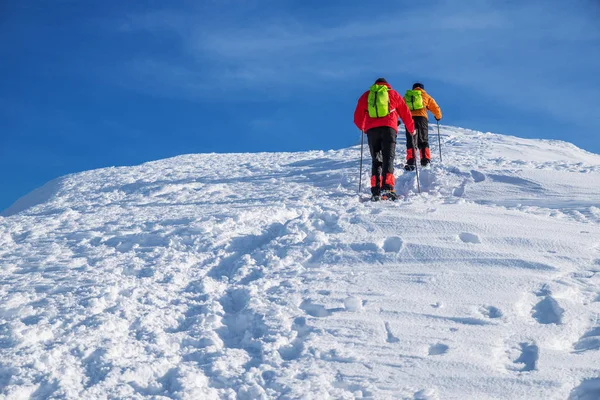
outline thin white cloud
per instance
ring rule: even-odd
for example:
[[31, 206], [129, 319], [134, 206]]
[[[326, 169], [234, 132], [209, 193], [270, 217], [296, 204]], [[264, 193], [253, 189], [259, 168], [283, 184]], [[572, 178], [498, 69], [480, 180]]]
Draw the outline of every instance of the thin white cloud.
[[[136, 60], [130, 64], [149, 90], [163, 91], [173, 96], [201, 96], [217, 82], [239, 89], [259, 90], [266, 87], [295, 88], [312, 87], [333, 79], [348, 81], [381, 73], [412, 79], [434, 79], [469, 88], [514, 106], [516, 93], [525, 99], [516, 106], [544, 113], [558, 114], [565, 105], [560, 93], [565, 82], [578, 88], [577, 97], [584, 103], [598, 102], [599, 86], [584, 80], [600, 69], [600, 29], [579, 10], [573, 10], [573, 4], [548, 3], [540, 1], [504, 4], [489, 0], [482, 0], [465, 4], [449, 1], [438, 2], [427, 15], [421, 10], [390, 10], [384, 19], [358, 15], [342, 24], [326, 27], [307, 21], [286, 16], [278, 20], [248, 21], [244, 24], [215, 23], [201, 13], [156, 12], [130, 18], [126, 30], [157, 34], [168, 32], [176, 39], [180, 54], [177, 62], [164, 58]], [[584, 119], [589, 111], [583, 107], [569, 109], [569, 117]]]

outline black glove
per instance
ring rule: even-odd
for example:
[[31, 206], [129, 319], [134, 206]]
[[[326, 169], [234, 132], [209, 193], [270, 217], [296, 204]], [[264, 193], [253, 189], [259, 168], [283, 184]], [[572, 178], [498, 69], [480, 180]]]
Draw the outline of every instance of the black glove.
[[401, 120], [398, 120], [398, 126], [402, 125], [401, 124]]

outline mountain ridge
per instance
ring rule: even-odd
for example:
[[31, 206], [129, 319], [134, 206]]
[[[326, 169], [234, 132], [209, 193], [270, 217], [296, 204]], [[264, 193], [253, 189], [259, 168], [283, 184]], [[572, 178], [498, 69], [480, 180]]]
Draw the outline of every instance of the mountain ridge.
[[[135, 166], [88, 171], [59, 178], [12, 205], [0, 219], [0, 393], [8, 398], [239, 398], [313, 398], [434, 399], [453, 398], [536, 399], [593, 398], [600, 393], [597, 359], [600, 349], [600, 213], [597, 190], [600, 185], [600, 157], [563, 142], [524, 139], [443, 126], [442, 135], [443, 163], [436, 163], [438, 148], [432, 148], [434, 166], [420, 171], [422, 193], [418, 195], [415, 174], [397, 170], [398, 202], [360, 202], [357, 195], [359, 146], [338, 150], [283, 153], [185, 155]], [[364, 199], [368, 198], [369, 157], [363, 174]], [[403, 150], [399, 139], [398, 159]]]

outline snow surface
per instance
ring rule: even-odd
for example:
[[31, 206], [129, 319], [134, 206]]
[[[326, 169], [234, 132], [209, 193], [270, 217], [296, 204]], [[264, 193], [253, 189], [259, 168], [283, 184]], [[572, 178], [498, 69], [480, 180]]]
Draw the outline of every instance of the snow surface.
[[373, 203], [357, 198], [359, 147], [324, 152], [187, 155], [131, 167], [100, 169], [59, 178], [18, 201], [0, 216], [0, 397], [8, 399], [114, 399], [118, 398], [243, 399], [600, 399], [600, 157], [564, 142], [529, 140], [444, 126], [442, 133], [444, 164], [437, 163], [437, 148], [432, 169], [421, 171], [421, 196], [416, 193], [415, 173], [396, 172], [400, 201]]

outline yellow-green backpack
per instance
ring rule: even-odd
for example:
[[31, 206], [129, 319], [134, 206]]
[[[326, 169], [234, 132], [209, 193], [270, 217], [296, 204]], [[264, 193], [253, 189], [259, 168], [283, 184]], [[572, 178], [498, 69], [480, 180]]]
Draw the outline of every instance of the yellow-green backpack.
[[424, 108], [422, 93], [420, 90], [407, 90], [404, 99], [407, 105], [411, 111], [422, 109]]
[[370, 87], [370, 91], [368, 97], [368, 109], [369, 117], [374, 118], [378, 118], [387, 116], [390, 112], [390, 105], [388, 92], [389, 88], [385, 85], [374, 84]]

